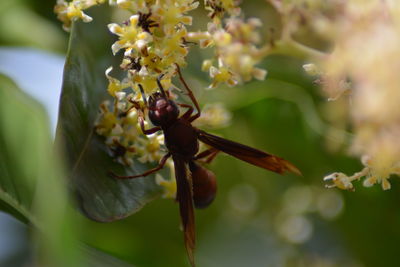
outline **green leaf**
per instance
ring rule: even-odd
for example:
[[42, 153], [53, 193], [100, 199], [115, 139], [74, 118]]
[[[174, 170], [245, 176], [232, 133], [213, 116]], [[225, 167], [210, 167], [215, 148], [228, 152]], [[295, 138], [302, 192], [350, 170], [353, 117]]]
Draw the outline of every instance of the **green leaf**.
[[4, 76], [0, 74], [0, 182], [0, 209], [11, 214], [21, 221], [34, 223], [37, 221], [31, 211], [37, 179], [42, 175], [45, 168], [42, 154], [50, 142], [51, 139], [45, 113], [41, 106], [21, 92], [13, 82]]
[[125, 167], [113, 161], [108, 152], [103, 139], [94, 133], [94, 123], [97, 117], [100, 103], [107, 98], [107, 81], [104, 74], [105, 68], [112, 63], [111, 47], [112, 43], [111, 36], [106, 26], [109, 12], [103, 7], [91, 9], [94, 20], [90, 23], [75, 22], [72, 27], [68, 52], [64, 72], [59, 118], [57, 133], [57, 138], [62, 144], [70, 164], [70, 179], [82, 210], [91, 219], [104, 222], [117, 220], [125, 217], [139, 210], [147, 203], [160, 194], [160, 188], [155, 182], [154, 177], [150, 177], [121, 181], [115, 180], [106, 175], [109, 170], [122, 175], [133, 175], [144, 171], [150, 167], [135, 161], [132, 167]]
[[81, 245], [81, 249], [85, 254], [86, 255], [85, 262], [84, 266], [91, 267], [132, 267], [134, 266], [130, 264], [116, 258], [104, 252], [94, 248], [86, 245]]
[[36, 260], [48, 263], [52, 266], [75, 266], [78, 260], [78, 254], [72, 243], [74, 243], [73, 232], [70, 228], [71, 218], [65, 209], [67, 202], [67, 194], [63, 180], [63, 175], [58, 161], [54, 154], [48, 119], [43, 107], [19, 90], [13, 81], [0, 74], [0, 204], [0, 208], [24, 222], [28, 222], [34, 225], [40, 231], [34, 232], [40, 245], [40, 255]]
[[78, 234], [76, 227], [77, 220], [73, 210], [67, 208], [67, 194], [59, 161], [54, 153], [47, 115], [41, 105], [26, 95], [8, 78], [0, 74], [0, 210], [10, 214], [23, 222], [32, 224], [37, 227], [33, 239], [38, 242], [39, 254], [35, 259], [40, 266], [94, 266], [99, 267], [104, 266], [127, 267], [131, 265], [103, 252], [85, 245], [80, 245], [77, 240]]

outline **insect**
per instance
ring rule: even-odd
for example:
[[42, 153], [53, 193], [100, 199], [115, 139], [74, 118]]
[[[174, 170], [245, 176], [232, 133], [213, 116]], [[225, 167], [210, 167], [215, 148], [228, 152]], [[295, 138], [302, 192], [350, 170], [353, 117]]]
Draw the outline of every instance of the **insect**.
[[154, 27], [158, 27], [160, 25], [154, 21], [150, 19], [151, 15], [152, 15], [151, 12], [146, 14], [146, 13], [139, 12], [139, 15], [138, 26], [142, 27], [143, 30], [149, 33], [150, 33], [150, 28]]
[[211, 8], [212, 12], [213, 13], [209, 14], [209, 17], [212, 19], [218, 15], [224, 14], [225, 10], [222, 6], [221, 3], [216, 3], [216, 1], [212, 1], [208, 0], [205, 2], [205, 6]]
[[[168, 151], [160, 161], [158, 166], [141, 174], [130, 176], [120, 176], [110, 173], [115, 179], [130, 179], [147, 176], [162, 169], [169, 157], [173, 158], [177, 188], [176, 200], [179, 204], [180, 214], [184, 235], [184, 242], [190, 263], [194, 267], [195, 229], [194, 208], [205, 208], [212, 202], [216, 194], [216, 182], [215, 175], [199, 163], [200, 159], [209, 162], [221, 151], [241, 160], [262, 168], [281, 174], [287, 171], [301, 175], [300, 171], [292, 164], [281, 158], [242, 144], [213, 135], [192, 126], [192, 122], [201, 116], [201, 111], [198, 103], [191, 90], [183, 78], [179, 67], [176, 63], [176, 68], [180, 80], [186, 89], [189, 96], [194, 105], [178, 104], [169, 98], [161, 84], [161, 76], [157, 80], [160, 91], [151, 95], [147, 101], [144, 96], [144, 102], [148, 109], [148, 117], [155, 127], [145, 130], [144, 122], [145, 118], [144, 111], [137, 102], [132, 102], [138, 111], [138, 120], [144, 134], [149, 135], [162, 130], [165, 138], [165, 145]], [[199, 153], [199, 140], [212, 148]], [[179, 116], [179, 107], [188, 109], [183, 115]], [[143, 87], [138, 84], [143, 96]], [[197, 109], [194, 115], [194, 107]]]

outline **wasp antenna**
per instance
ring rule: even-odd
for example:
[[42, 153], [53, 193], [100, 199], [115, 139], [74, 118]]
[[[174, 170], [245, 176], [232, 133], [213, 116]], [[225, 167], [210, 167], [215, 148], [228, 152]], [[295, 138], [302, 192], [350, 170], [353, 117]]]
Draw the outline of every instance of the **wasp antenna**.
[[165, 74], [161, 74], [157, 79], [157, 83], [160, 90], [163, 96], [167, 98], [167, 96], [163, 87], [162, 88], [161, 80], [164, 75]]
[[176, 69], [178, 73], [179, 77], [179, 78], [181, 82], [184, 86], [186, 89], [188, 93], [188, 95], [192, 101], [196, 108], [198, 112], [192, 119], [192, 121], [200, 117], [201, 111], [200, 107], [192, 91], [189, 87], [185, 80], [184, 79], [182, 74], [180, 68], [179, 64], [175, 63]]
[[193, 95], [192, 91], [191, 90], [188, 85], [184, 79], [182, 74], [181, 71], [179, 64], [175, 63], [176, 69], [179, 76], [179, 78], [182, 83], [186, 89], [188, 91], [189, 95]]
[[140, 84], [138, 84], [138, 86], [142, 95], [143, 100], [147, 108], [147, 105], [148, 107], [146, 96], [142, 85]]

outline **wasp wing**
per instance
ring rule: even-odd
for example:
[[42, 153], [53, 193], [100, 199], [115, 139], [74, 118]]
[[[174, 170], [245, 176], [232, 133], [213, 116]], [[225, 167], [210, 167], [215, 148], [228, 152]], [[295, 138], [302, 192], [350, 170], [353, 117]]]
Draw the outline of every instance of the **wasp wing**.
[[183, 159], [179, 157], [174, 155], [173, 157], [177, 187], [177, 194], [176, 198], [179, 203], [181, 221], [182, 223], [184, 234], [184, 241], [189, 260], [192, 266], [195, 266], [194, 261], [195, 237], [195, 223], [193, 203], [193, 194], [192, 183], [190, 175], [187, 164]]
[[251, 147], [232, 141], [213, 135], [198, 129], [198, 136], [199, 140], [219, 150], [237, 158], [244, 161], [254, 165], [277, 173], [282, 174], [287, 171], [300, 175], [302, 174], [294, 165], [287, 161], [281, 158]]

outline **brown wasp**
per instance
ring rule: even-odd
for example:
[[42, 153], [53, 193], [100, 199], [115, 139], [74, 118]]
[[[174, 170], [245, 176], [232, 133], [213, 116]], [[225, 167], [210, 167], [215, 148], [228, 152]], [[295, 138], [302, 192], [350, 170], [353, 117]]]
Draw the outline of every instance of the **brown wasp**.
[[[176, 200], [179, 204], [181, 220], [183, 227], [185, 245], [191, 265], [194, 266], [195, 230], [194, 208], [206, 208], [213, 200], [216, 193], [216, 182], [215, 175], [209, 170], [198, 164], [198, 160], [202, 159], [209, 163], [220, 151], [259, 167], [281, 174], [287, 171], [301, 175], [300, 171], [292, 164], [281, 158], [248, 146], [213, 135], [192, 126], [192, 122], [201, 116], [199, 104], [182, 76], [179, 66], [176, 64], [179, 77], [195, 107], [197, 112], [193, 115], [194, 110], [193, 106], [185, 104], [178, 104], [169, 98], [162, 86], [160, 81], [162, 76], [157, 79], [158, 86], [160, 90], [149, 97], [148, 101], [143, 97], [148, 110], [148, 117], [155, 127], [145, 130], [144, 121], [144, 111], [137, 102], [132, 102], [138, 111], [139, 123], [144, 134], [149, 135], [161, 130], [164, 134], [166, 147], [168, 151], [161, 160], [158, 166], [141, 174], [130, 176], [119, 176], [110, 172], [112, 177], [119, 179], [130, 179], [147, 176], [163, 168], [168, 158], [172, 156], [174, 164], [177, 192]], [[200, 141], [212, 147], [198, 154]], [[186, 112], [179, 117], [179, 107], [187, 108]], [[141, 90], [143, 95], [143, 87], [139, 84]]]

